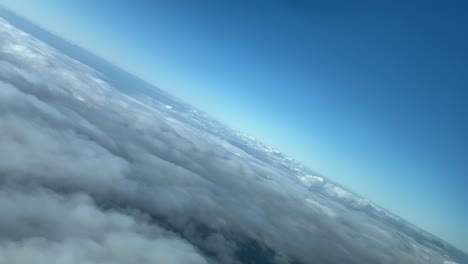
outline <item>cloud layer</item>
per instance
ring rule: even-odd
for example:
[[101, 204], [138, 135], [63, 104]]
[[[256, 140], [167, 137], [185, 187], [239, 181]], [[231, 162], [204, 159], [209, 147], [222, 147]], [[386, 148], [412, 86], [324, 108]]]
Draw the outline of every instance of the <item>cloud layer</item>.
[[442, 263], [446, 261], [459, 261], [449, 245], [414, 227], [369, 202], [322, 177], [310, 175], [309, 171], [255, 140], [229, 129], [173, 98], [161, 99], [146, 95], [132, 96], [114, 87], [108, 77], [52, 48], [0, 19], [0, 212], [0, 263], [232, 263]]

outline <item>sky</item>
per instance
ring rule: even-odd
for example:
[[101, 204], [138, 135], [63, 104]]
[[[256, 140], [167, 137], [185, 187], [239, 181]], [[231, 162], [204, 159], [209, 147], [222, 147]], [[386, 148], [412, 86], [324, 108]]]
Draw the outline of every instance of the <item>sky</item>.
[[255, 137], [348, 188], [468, 252], [467, 210], [468, 158], [468, 89], [468, 4], [461, 1], [362, 2], [312, 1], [117, 1], [0, 0], [4, 5], [71, 41], [91, 51], [201, 109], [228, 125]]

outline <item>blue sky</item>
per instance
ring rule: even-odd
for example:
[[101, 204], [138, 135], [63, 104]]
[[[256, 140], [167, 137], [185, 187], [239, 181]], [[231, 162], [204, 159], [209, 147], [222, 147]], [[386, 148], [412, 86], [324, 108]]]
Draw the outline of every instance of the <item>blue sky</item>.
[[385, 3], [336, 1], [141, 1], [0, 0], [5, 5], [56, 33], [86, 48], [201, 109], [229, 125], [256, 137], [328, 177], [468, 252], [468, 212], [467, 208], [468, 164], [468, 5], [462, 1], [410, 1]]

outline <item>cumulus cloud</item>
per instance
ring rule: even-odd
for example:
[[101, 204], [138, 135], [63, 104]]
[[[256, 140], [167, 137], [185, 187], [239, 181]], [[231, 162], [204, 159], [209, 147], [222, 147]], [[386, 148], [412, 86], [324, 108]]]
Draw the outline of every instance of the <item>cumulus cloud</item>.
[[196, 251], [192, 246], [175, 235], [162, 229], [154, 224], [147, 224], [142, 216], [134, 216], [130, 213], [126, 214], [97, 208], [92, 199], [85, 194], [59, 195], [48, 190], [32, 189], [27, 190], [11, 187], [0, 191], [0, 207], [3, 212], [9, 212], [0, 218], [0, 231], [2, 238], [0, 242], [0, 263], [136, 263], [198, 263], [208, 263]]
[[0, 263], [294, 263], [440, 263], [444, 261], [458, 261], [452, 255], [453, 250], [449, 245], [394, 217], [389, 213], [322, 177], [312, 176], [301, 166], [293, 167], [293, 162], [252, 139], [227, 128], [174, 98], [168, 97], [162, 99], [142, 94], [137, 95], [125, 93], [112, 85], [111, 78], [71, 58], [16, 28], [4, 20], [0, 20], [0, 212]]
[[307, 175], [303, 175], [298, 177], [305, 185], [309, 187], [313, 186], [317, 184], [320, 184], [324, 182], [323, 178], [322, 178], [318, 176]]

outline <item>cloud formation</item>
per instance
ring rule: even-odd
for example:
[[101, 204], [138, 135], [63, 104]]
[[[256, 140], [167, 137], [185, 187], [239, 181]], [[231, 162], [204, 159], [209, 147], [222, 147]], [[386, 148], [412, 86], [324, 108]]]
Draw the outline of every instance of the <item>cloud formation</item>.
[[170, 97], [170, 102], [142, 94], [137, 96], [127, 94], [113, 86], [107, 76], [67, 56], [0, 19], [0, 212], [0, 263], [232, 263], [442, 263], [446, 261], [461, 261], [450, 246], [324, 178], [310, 175], [309, 171], [255, 140], [228, 129], [199, 112]]

